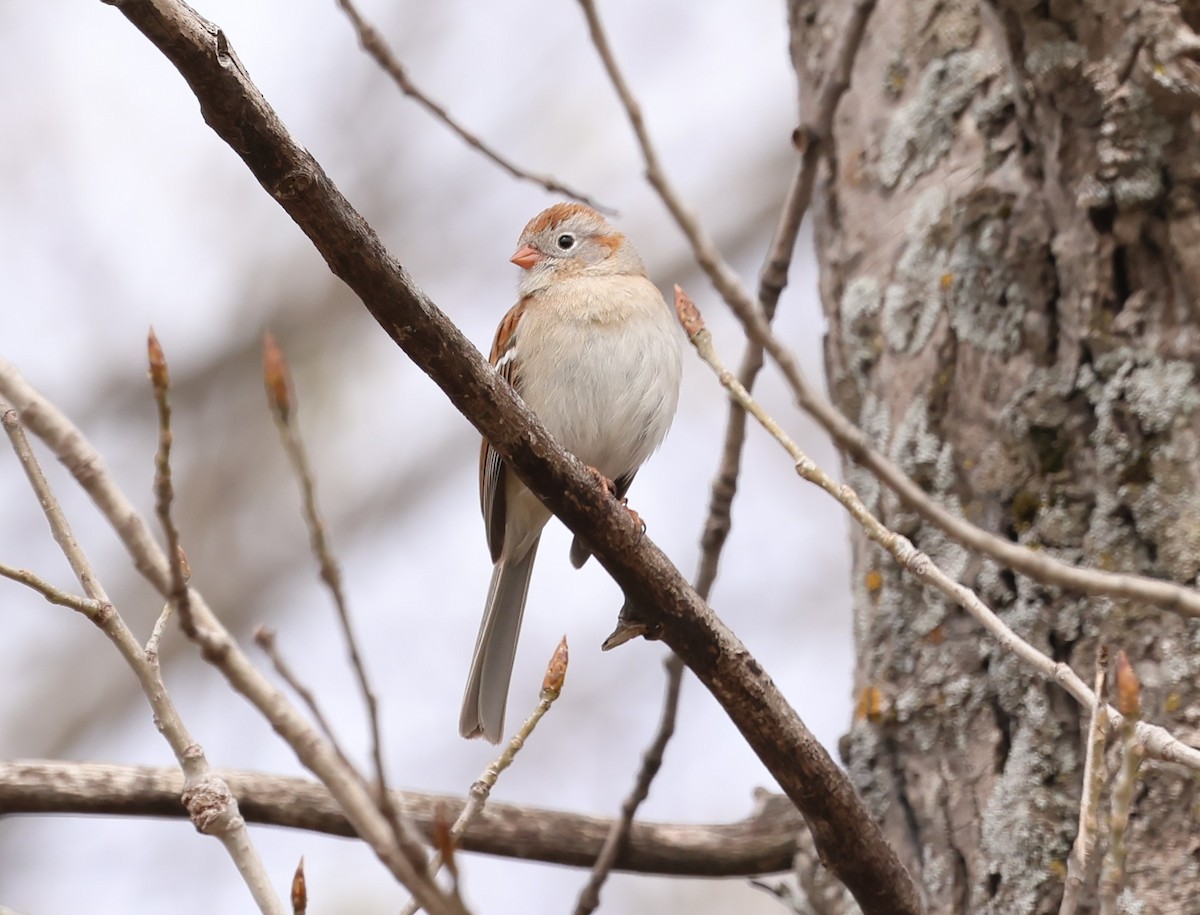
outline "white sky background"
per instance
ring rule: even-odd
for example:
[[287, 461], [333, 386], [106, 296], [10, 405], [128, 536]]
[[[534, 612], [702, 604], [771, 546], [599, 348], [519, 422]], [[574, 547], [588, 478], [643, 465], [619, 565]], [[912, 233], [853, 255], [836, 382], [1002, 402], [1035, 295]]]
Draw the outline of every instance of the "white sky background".
[[[462, 793], [494, 755], [491, 746], [457, 738], [458, 705], [490, 571], [478, 507], [476, 434], [368, 317], [233, 153], [204, 125], [194, 98], [172, 66], [113, 8], [94, 0], [0, 4], [0, 349], [101, 448], [125, 489], [149, 516], [154, 434], [143, 349], [152, 324], [182, 385], [175, 428], [181, 527], [198, 586], [245, 638], [260, 621], [278, 630], [280, 647], [317, 693], [356, 759], [367, 756], [363, 715], [327, 599], [308, 560], [296, 493], [263, 403], [256, 348], [264, 326], [275, 329], [296, 371], [300, 416], [369, 666], [382, 701], [391, 784], [421, 790]], [[501, 173], [402, 96], [363, 53], [333, 0], [196, 0], [199, 12], [222, 26], [264, 95], [428, 293], [484, 351], [514, 295], [517, 268], [507, 263], [522, 225], [555, 197]], [[682, 281], [705, 312], [727, 363], [737, 364], [742, 339], [643, 177], [640, 157], [573, 3], [363, 2], [417, 82], [480, 135], [530, 170], [548, 172], [615, 208], [662, 289]], [[613, 43], [672, 176], [748, 283], [754, 284], [792, 163], [795, 98], [782, 3], [689, 5], [614, 1], [600, 5]], [[510, 730], [533, 706], [544, 666], [563, 631], [573, 649], [565, 692], [493, 797], [608, 816], [617, 811], [659, 718], [664, 647], [642, 642], [600, 653], [621, 598], [595, 561], [578, 573], [568, 566], [566, 529], [552, 523], [538, 557], [509, 708]], [[796, 478], [783, 452], [752, 428], [734, 522], [712, 602], [832, 753], [849, 720], [851, 664], [846, 522], [832, 501]], [[27, 817], [0, 821], [0, 902], [25, 915], [72, 912], [251, 913], [253, 904], [220, 846], [183, 823]], [[0, 758], [49, 757], [157, 765], [173, 761], [113, 649], [88, 622], [1, 581]], [[691, 575], [727, 412], [722, 389], [688, 349], [681, 412], [663, 450], [642, 470], [630, 496], [655, 541]], [[714, 701], [688, 676], [675, 739], [642, 815], [665, 821], [729, 821], [748, 814], [754, 787], [773, 784]], [[173, 696], [213, 765], [301, 773], [292, 754], [174, 632], [165, 662]], [[314, 912], [394, 912], [406, 896], [360, 844], [259, 827], [252, 831], [282, 892], [303, 853]], [[558, 913], [572, 906], [586, 873], [465, 855], [464, 892], [477, 913]], [[778, 912], [781, 906], [742, 883], [615, 877], [605, 889], [603, 911]], [[14, 458], [0, 450], [0, 558], [73, 586]], [[56, 466], [51, 477], [89, 555], [128, 621], [144, 639], [159, 605], [134, 579], [115, 540]], [[809, 244], [803, 241], [778, 324], [812, 376], [819, 377], [822, 327]], [[767, 370], [761, 399], [826, 468], [837, 469], [831, 450]]]

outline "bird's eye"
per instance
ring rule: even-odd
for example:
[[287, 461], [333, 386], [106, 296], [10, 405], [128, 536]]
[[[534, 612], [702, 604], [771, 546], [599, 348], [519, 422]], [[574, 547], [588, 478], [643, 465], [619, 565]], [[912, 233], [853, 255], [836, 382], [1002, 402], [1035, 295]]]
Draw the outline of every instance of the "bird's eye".
[[572, 234], [564, 233], [559, 236], [556, 240], [557, 247], [563, 251], [568, 251], [574, 247], [576, 240]]

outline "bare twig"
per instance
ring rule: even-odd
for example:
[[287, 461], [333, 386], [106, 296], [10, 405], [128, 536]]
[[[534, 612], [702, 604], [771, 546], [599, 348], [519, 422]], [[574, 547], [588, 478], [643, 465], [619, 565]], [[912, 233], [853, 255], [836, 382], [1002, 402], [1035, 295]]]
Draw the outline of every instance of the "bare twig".
[[[560, 695], [569, 661], [567, 641], [564, 635], [556, 648], [544, 677], [537, 706], [514, 735], [499, 756], [494, 759], [471, 788], [471, 797], [460, 818], [464, 828], [482, 807], [502, 772], [510, 766], [540, 721]], [[456, 834], [461, 836], [461, 828]]]
[[21, 423], [20, 410], [0, 399], [0, 420], [21, 465], [47, 519], [54, 539], [88, 598], [102, 608], [100, 612], [88, 617], [101, 625], [112, 610], [107, 594], [98, 580], [71, 529], [31, 447]]
[[[818, 167], [825, 153], [838, 105], [850, 83], [850, 73], [876, 0], [857, 0], [810, 119], [797, 130], [797, 136], [804, 138], [799, 158], [782, 206], [770, 249], [760, 274], [757, 305], [767, 326], [773, 320], [779, 299], [786, 284], [800, 229], [810, 204]], [[731, 503], [735, 495], [746, 424], [745, 412], [735, 400], [731, 399], [720, 468], [712, 485], [709, 512], [702, 539], [702, 555], [696, 582], [698, 592], [707, 598], [715, 578], [719, 557], [731, 525]], [[739, 382], [750, 392], [763, 365], [763, 344], [749, 337], [738, 372]], [[709, 275], [712, 279], [732, 273], [731, 268]]]
[[55, 586], [28, 570], [12, 567], [0, 562], [0, 576], [24, 585], [39, 593], [50, 603], [76, 610], [90, 619], [94, 619], [107, 610], [107, 605], [100, 601], [67, 592]]
[[[785, 285], [800, 226], [810, 204], [819, 164], [827, 157], [835, 116], [842, 98], [849, 87], [852, 71], [870, 18], [878, 0], [854, 0], [846, 23], [840, 31], [840, 38], [809, 115], [793, 134], [794, 140], [800, 151], [800, 162], [783, 210], [772, 248], [761, 275], [758, 298], [764, 317], [770, 321], [780, 294]], [[808, 93], [801, 93], [802, 102], [808, 102]]]
[[[298, 677], [277, 648], [275, 632], [264, 626], [259, 626], [254, 633], [255, 642], [267, 656], [276, 672], [300, 698], [307, 708], [322, 733], [346, 766], [358, 777], [359, 774], [346, 755], [331, 725], [325, 716], [315, 695]], [[366, 789], [366, 782], [360, 777], [360, 781]]]
[[391, 78], [403, 94], [410, 97], [463, 141], [512, 177], [534, 183], [553, 193], [558, 193], [611, 215], [613, 211], [598, 204], [587, 196], [571, 188], [552, 176], [532, 173], [516, 165], [463, 126], [441, 105], [435, 102], [414, 84], [401, 63], [377, 29], [367, 22], [351, 0], [336, 0], [356, 31], [361, 46]]
[[147, 641], [144, 651], [148, 660], [155, 665], [159, 665], [159, 646], [167, 624], [172, 616], [173, 604], [168, 601], [164, 606], [152, 629], [151, 634]]
[[[223, 674], [232, 687], [257, 707], [296, 754], [329, 788], [357, 832], [395, 876], [419, 897], [434, 915], [456, 915], [462, 911], [425, 877], [417, 862], [424, 863], [415, 829], [406, 830], [404, 843], [398, 842], [390, 826], [361, 782], [280, 691], [253, 666], [198, 592], [189, 588], [188, 599], [194, 625], [193, 637], [203, 657]], [[171, 598], [171, 563], [149, 532], [148, 526], [107, 470], [99, 454], [75, 425], [24, 381], [13, 365], [0, 357], [0, 396], [12, 402], [24, 425], [45, 442], [85, 490], [119, 536], [136, 567], [164, 597]], [[188, 797], [194, 805], [203, 803], [208, 815], [234, 820], [244, 837], [244, 825], [229, 790], [208, 777]], [[164, 730], [189, 777], [197, 764], [207, 776], [208, 764], [179, 721], [177, 729]], [[179, 719], [149, 665], [139, 664], [134, 667], [155, 709], [155, 720], [163, 730], [167, 714]], [[128, 657], [140, 657], [141, 647], [122, 623], [114, 632], [104, 629]], [[272, 890], [271, 913], [285, 911]], [[241, 841], [237, 831], [230, 833], [232, 841]]]
[[[467, 799], [454, 823], [446, 833], [444, 842], [438, 844], [449, 850], [450, 854], [440, 848], [430, 859], [427, 869], [431, 879], [444, 864], [453, 871], [452, 850], [462, 837], [470, 823], [481, 813], [501, 773], [510, 766], [538, 724], [560, 695], [569, 663], [568, 645], [565, 634], [558, 644], [547, 667], [537, 706], [497, 758], [491, 762], [481, 775], [471, 786]], [[400, 911], [400, 915], [414, 915], [421, 909], [416, 899], [410, 899]]]
[[665, 748], [674, 733], [683, 665], [676, 655], [672, 655], [667, 661], [666, 692], [658, 731], [653, 741], [643, 754], [642, 763], [633, 790], [623, 803], [621, 811], [599, 854], [588, 882], [582, 890], [575, 909], [576, 915], [588, 915], [599, 906], [601, 888], [615, 864], [629, 833], [637, 809], [649, 794], [650, 785], [661, 767]]
[[627, 84], [612, 52], [593, 0], [579, 0], [587, 22], [592, 41], [626, 112], [642, 152], [646, 167], [646, 179], [657, 192], [690, 242], [697, 260], [721, 293], [723, 298], [737, 297], [747, 311], [757, 312], [757, 307], [742, 287], [735, 273], [723, 259], [713, 241], [666, 177], [644, 121], [639, 103]]
[[[765, 316], [663, 172], [638, 105], [619, 70], [591, 0], [581, 0], [594, 43], [627, 114], [643, 154], [647, 180], [658, 193], [692, 247], [697, 262], [743, 326], [750, 340], [762, 346], [782, 371], [800, 407], [822, 426], [846, 456], [868, 469], [897, 494], [904, 504], [967, 548], [990, 557], [1035, 581], [1083, 593], [1144, 601], [1162, 609], [1200, 618], [1200, 592], [1174, 583], [1142, 576], [1079, 567], [990, 533], [941, 507], [895, 464], [873, 449], [862, 432], [808, 382], [792, 352], [774, 335]], [[850, 27], [864, 27], [873, 4], [860, 0], [851, 12]], [[839, 57], [838, 73], [848, 74], [853, 57]], [[822, 87], [832, 93], [838, 90], [839, 78]]]
[[[315, 480], [296, 418], [296, 399], [286, 360], [270, 333], [264, 335], [264, 381], [270, 407], [282, 443], [301, 488], [304, 518], [309, 532], [311, 550], [318, 563], [321, 579], [331, 594], [358, 686], [366, 708], [371, 744], [371, 752], [381, 809], [392, 825], [398, 841], [403, 842], [403, 831], [391, 802], [387, 786], [378, 698], [366, 671], [342, 582], [340, 566], [333, 554], [317, 504]], [[337, 743], [327, 725], [321, 725], [336, 748]], [[315, 710], [315, 699], [304, 690], [309, 706]]]
[[[636, 822], [617, 864], [621, 871], [682, 876], [743, 876], [787, 871], [797, 850], [797, 833], [806, 835], [800, 815], [785, 795], [763, 793], [753, 812], [739, 821], [717, 824]], [[98, 816], [185, 818], [188, 813], [179, 801], [184, 779], [177, 767], [124, 766], [55, 760], [0, 761], [0, 816], [44, 813]], [[590, 868], [611, 828], [612, 819], [490, 801], [460, 838], [462, 850], [541, 861], [576, 868]], [[326, 787], [311, 779], [245, 771], [217, 770], [241, 801], [241, 812], [248, 822], [352, 838], [356, 832]], [[427, 835], [446, 810], [453, 816], [464, 807], [463, 797], [393, 790], [394, 804]]]
[[787, 378], [799, 405], [829, 433], [838, 447], [851, 459], [871, 471], [900, 497], [901, 502], [967, 548], [987, 556], [1023, 575], [1044, 584], [1093, 595], [1140, 601], [1190, 617], [1200, 617], [1200, 592], [1168, 581], [1077, 566], [1013, 542], [980, 528], [939, 505], [895, 464], [871, 447], [862, 431], [817, 393], [804, 376], [794, 358], [772, 332], [758, 320], [745, 325], [754, 339], [761, 340]]
[[[746, 413], [736, 401], [731, 399], [719, 467], [711, 485], [709, 509], [701, 537], [701, 556], [695, 580], [697, 592], [707, 599], [716, 578], [721, 553], [731, 529], [731, 506], [736, 493], [746, 429]], [[760, 277], [759, 299], [766, 321], [773, 320], [779, 298], [785, 286], [798, 235], [809, 200], [816, 159], [801, 157], [788, 189], [771, 246]], [[763, 364], [763, 347], [749, 338], [738, 371], [738, 379], [747, 390], [752, 390]]]
[[178, 613], [181, 627], [190, 634], [193, 625], [187, 583], [186, 561], [182, 547], [179, 532], [172, 515], [172, 505], [174, 496], [170, 458], [173, 436], [169, 398], [170, 376], [164, 352], [152, 328], [148, 333], [147, 345], [149, 369], [148, 374], [151, 382], [159, 423], [159, 443], [155, 459], [155, 475], [154, 479], [155, 509], [167, 543], [167, 557], [169, 562], [170, 590], [165, 596]]
[[1113, 783], [1110, 822], [1109, 844], [1099, 879], [1100, 915], [1118, 915], [1118, 899], [1124, 883], [1127, 852], [1127, 829], [1139, 770], [1145, 754], [1138, 733], [1140, 714], [1140, 683], [1123, 650], [1117, 655], [1115, 692], [1118, 706], [1124, 718], [1120, 725], [1123, 755], [1121, 767]]
[[[1002, 648], [1013, 653], [1040, 676], [1062, 687], [1083, 706], [1090, 708], [1096, 703], [1095, 695], [1068, 664], [1054, 661], [1021, 638], [986, 605], [975, 592], [946, 575], [926, 554], [916, 549], [908, 539], [890, 530], [869, 511], [850, 486], [838, 483], [818, 467], [765, 410], [745, 390], [723, 364], [715, 350], [712, 340], [694, 303], [676, 285], [676, 308], [688, 337], [700, 356], [716, 373], [721, 383], [792, 457], [798, 475], [827, 492], [846, 508], [868, 537], [892, 555], [900, 566], [962, 607], [996, 639]], [[1149, 755], [1200, 771], [1200, 751], [1183, 743], [1163, 728], [1138, 722], [1136, 726], [1137, 739]], [[1106, 706], [1110, 729], [1121, 726], [1124, 719], [1116, 708]]]
[[171, 748], [185, 777], [181, 797], [197, 830], [215, 836], [223, 845], [246, 884], [260, 911], [268, 915], [284, 915], [286, 910], [275, 893], [268, 874], [250, 838], [236, 800], [226, 783], [214, 774], [200, 745], [194, 741], [168, 694], [155, 660], [150, 660], [106, 594], [77, 540], [30, 446], [19, 419], [19, 411], [0, 398], [3, 425], [45, 515], [54, 536], [91, 603], [83, 605], [66, 604], [83, 613], [109, 638], [138, 680], [152, 710], [154, 723]]
[[1080, 806], [1079, 825], [1069, 858], [1063, 896], [1058, 915], [1075, 915], [1087, 877], [1088, 867], [1098, 834], [1099, 825], [1097, 815], [1100, 796], [1106, 778], [1105, 749], [1107, 730], [1107, 696], [1106, 689], [1109, 654], [1106, 646], [1101, 645], [1097, 652], [1094, 693], [1095, 701], [1092, 708], [1088, 731]]

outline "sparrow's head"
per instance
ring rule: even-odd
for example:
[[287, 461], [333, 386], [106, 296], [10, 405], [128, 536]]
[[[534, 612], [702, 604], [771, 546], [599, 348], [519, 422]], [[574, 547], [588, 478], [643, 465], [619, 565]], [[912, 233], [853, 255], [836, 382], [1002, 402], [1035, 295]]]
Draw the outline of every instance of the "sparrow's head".
[[645, 275], [644, 265], [629, 240], [593, 209], [578, 203], [558, 203], [541, 212], [527, 224], [520, 237], [517, 250], [510, 260], [523, 269], [520, 285], [522, 294], [531, 294], [557, 280], [582, 275]]

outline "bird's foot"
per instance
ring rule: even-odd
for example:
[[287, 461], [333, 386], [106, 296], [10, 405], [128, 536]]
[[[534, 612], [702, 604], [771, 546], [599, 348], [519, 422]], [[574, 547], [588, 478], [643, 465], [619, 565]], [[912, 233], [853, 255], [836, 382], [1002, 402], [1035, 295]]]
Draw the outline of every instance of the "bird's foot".
[[[588, 470], [596, 478], [599, 485], [609, 496], [616, 497], [615, 486], [612, 480], [607, 477], [596, 468], [590, 465], [586, 465]], [[645, 535], [647, 528], [645, 523], [634, 509], [630, 508], [626, 497], [621, 497], [617, 499], [630, 515], [633, 521], [639, 528], [639, 538]]]

